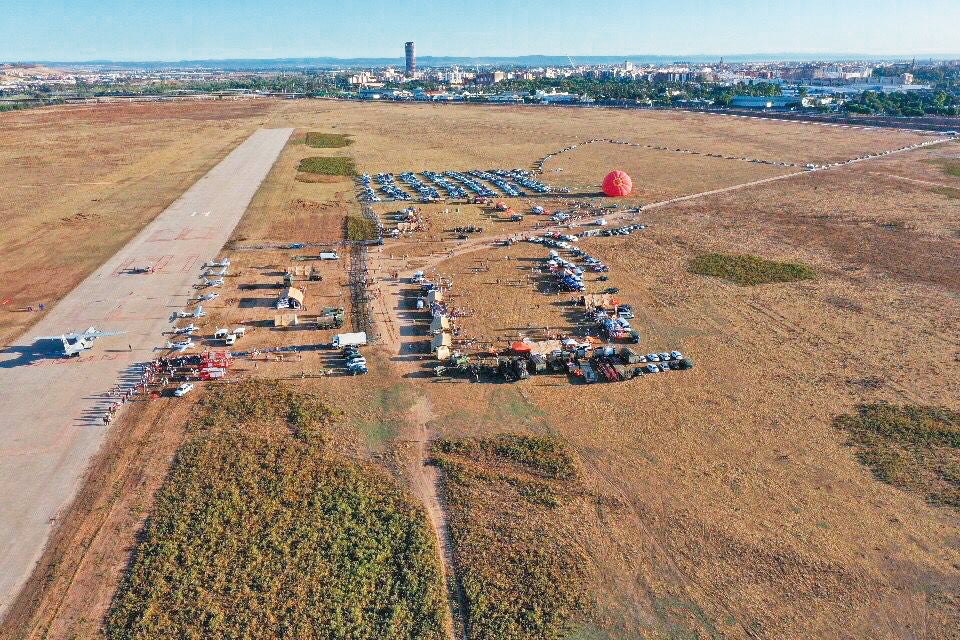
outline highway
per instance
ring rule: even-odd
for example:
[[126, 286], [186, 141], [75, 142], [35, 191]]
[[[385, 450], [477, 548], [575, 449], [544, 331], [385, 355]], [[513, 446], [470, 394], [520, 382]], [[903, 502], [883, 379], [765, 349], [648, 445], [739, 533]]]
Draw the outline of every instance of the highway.
[[[103, 410], [110, 401], [104, 397], [114, 386], [137, 375], [138, 363], [152, 360], [165, 341], [172, 313], [190, 306], [203, 263], [216, 258], [291, 135], [293, 129], [260, 129], [250, 136], [155, 219], [115, 255], [81, 283], [14, 344], [0, 353], [0, 614], [1, 618], [31, 573], [60, 514], [78, 492], [90, 459], [100, 449], [109, 428], [102, 423]], [[104, 331], [126, 331], [126, 335], [102, 338], [79, 358], [64, 359], [56, 354], [57, 342], [34, 341], [34, 337], [83, 330], [91, 326]], [[148, 265], [156, 266], [154, 274], [131, 274], [129, 268]]]

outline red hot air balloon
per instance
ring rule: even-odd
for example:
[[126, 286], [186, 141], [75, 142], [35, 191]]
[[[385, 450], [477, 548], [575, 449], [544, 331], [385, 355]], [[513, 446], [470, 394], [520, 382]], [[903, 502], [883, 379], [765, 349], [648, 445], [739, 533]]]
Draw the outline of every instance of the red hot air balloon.
[[622, 171], [616, 170], [608, 174], [605, 178], [602, 184], [603, 191], [607, 196], [614, 197], [619, 197], [628, 196], [632, 190], [632, 180], [629, 175]]

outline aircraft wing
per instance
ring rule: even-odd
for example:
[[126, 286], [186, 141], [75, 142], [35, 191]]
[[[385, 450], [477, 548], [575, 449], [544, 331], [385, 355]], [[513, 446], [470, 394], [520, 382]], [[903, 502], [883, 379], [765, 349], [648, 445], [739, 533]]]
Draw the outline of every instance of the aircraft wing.
[[82, 334], [77, 334], [77, 337], [106, 337], [126, 334], [126, 331], [88, 331]]

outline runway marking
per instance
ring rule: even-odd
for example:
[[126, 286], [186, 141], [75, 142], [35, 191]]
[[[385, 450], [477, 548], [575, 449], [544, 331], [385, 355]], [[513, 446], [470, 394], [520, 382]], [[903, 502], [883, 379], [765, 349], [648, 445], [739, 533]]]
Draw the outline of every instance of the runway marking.
[[116, 354], [81, 355], [80, 357], [73, 357], [69, 358], [63, 357], [58, 357], [38, 359], [28, 365], [32, 367], [61, 365], [80, 364], [96, 361], [111, 361], [120, 359], [123, 354]]
[[137, 258], [131, 257], [121, 262], [117, 269], [111, 274], [115, 276], [120, 276], [132, 266], [136, 259]]
[[192, 240], [207, 240], [212, 238], [215, 231], [212, 227], [206, 227], [199, 229], [199, 230], [193, 227], [184, 227], [181, 231], [174, 239], [183, 241]]
[[191, 255], [184, 260], [183, 265], [180, 270], [182, 274], [193, 270], [194, 267], [200, 257], [199, 255]]
[[173, 237], [174, 231], [169, 229], [159, 229], [150, 234], [146, 241], [147, 242], [168, 242], [176, 239]]
[[164, 269], [174, 257], [173, 255], [162, 255], [156, 263], [153, 264], [154, 270], [158, 272], [164, 270]]

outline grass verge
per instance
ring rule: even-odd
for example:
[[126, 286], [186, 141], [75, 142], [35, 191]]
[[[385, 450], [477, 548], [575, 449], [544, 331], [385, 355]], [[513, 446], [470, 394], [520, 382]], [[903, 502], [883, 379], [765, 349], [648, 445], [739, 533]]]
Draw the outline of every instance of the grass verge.
[[945, 175], [953, 177], [960, 177], [960, 160], [950, 159], [935, 159], [930, 161], [940, 167]]
[[305, 137], [304, 143], [310, 147], [319, 148], [341, 148], [351, 145], [353, 142], [348, 134], [340, 134], [313, 132], [308, 132]]
[[375, 222], [360, 216], [351, 215], [345, 218], [346, 232], [347, 239], [360, 241], [367, 240], [375, 240], [379, 238], [379, 230]]
[[224, 386], [206, 396], [192, 427], [193, 436], [179, 452], [128, 571], [116, 595], [106, 623], [107, 638], [289, 637], [378, 639], [389, 638], [444, 639], [447, 605], [435, 543], [421, 508], [410, 501], [392, 478], [379, 470], [353, 462], [335, 452], [333, 414], [317, 397], [296, 393], [279, 383], [266, 382]]
[[938, 187], [933, 189], [934, 193], [944, 196], [949, 199], [954, 200], [960, 200], [960, 189], [953, 188], [947, 187]]
[[941, 407], [876, 403], [860, 405], [855, 415], [844, 415], [835, 419], [835, 426], [849, 435], [847, 443], [855, 449], [858, 459], [869, 468], [878, 479], [904, 490], [918, 494], [930, 503], [960, 509], [960, 413]]
[[757, 256], [715, 253], [709, 253], [698, 256], [690, 261], [689, 270], [696, 274], [721, 278], [742, 286], [750, 286], [780, 282], [791, 282], [812, 279], [817, 275], [811, 267], [801, 263], [780, 262], [767, 260]]
[[319, 175], [336, 176], [352, 176], [356, 175], [356, 169], [352, 159], [345, 157], [309, 157], [301, 160], [298, 169], [301, 172]]
[[548, 640], [563, 638], [586, 612], [585, 558], [573, 542], [573, 522], [567, 509], [577, 497], [578, 473], [574, 460], [563, 444], [553, 439], [513, 435], [492, 438], [437, 441], [432, 450], [432, 462], [440, 468], [444, 494], [446, 498], [456, 566], [465, 597], [467, 636], [474, 640]]

